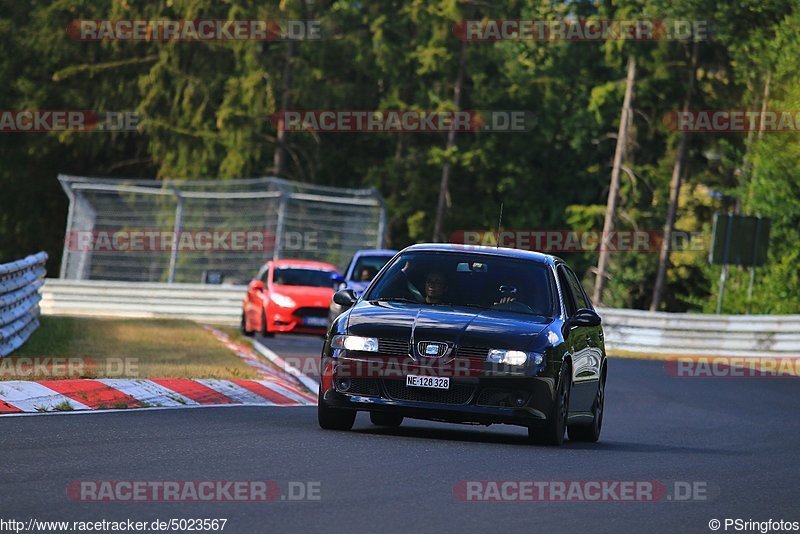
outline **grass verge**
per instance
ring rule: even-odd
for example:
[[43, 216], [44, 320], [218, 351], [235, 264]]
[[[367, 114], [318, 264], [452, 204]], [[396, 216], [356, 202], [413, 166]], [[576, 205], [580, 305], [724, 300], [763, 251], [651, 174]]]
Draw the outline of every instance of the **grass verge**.
[[63, 378], [200, 378], [239, 379], [258, 378], [256, 373], [210, 333], [194, 322], [184, 320], [89, 318], [54, 316], [42, 316], [40, 327], [26, 344], [12, 355], [0, 362], [0, 380], [43, 380]]

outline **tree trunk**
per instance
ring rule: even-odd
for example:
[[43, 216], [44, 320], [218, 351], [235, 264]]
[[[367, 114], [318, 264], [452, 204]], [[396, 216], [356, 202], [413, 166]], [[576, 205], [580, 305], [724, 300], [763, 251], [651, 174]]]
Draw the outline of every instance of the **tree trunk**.
[[[627, 152], [629, 129], [629, 125], [631, 121], [631, 110], [636, 69], [634, 56], [628, 56], [626, 86], [618, 131], [617, 142], [614, 157], [603, 230], [603, 236], [607, 236], [614, 229], [614, 219], [617, 206], [621, 169], [623, 160]], [[600, 249], [593, 298], [594, 304], [602, 304], [602, 295], [606, 281], [606, 269], [609, 255], [609, 251], [601, 245]]]
[[[746, 157], [746, 172], [745, 177], [748, 181], [748, 191], [747, 195], [748, 211], [751, 209], [754, 183], [757, 176], [757, 170], [751, 160], [752, 140], [753, 129], [748, 132], [748, 139]], [[761, 105], [761, 112], [757, 139], [760, 143], [764, 132], [762, 122], [769, 105], [770, 88], [771, 78], [771, 71], [768, 71], [766, 77]]]
[[[273, 175], [281, 177], [285, 176], [286, 170], [286, 133], [284, 119], [282, 115], [278, 122], [277, 141], [273, 159]], [[286, 54], [282, 85], [281, 102], [281, 113], [287, 111], [291, 102], [290, 96], [292, 77], [292, 64], [294, 49], [294, 44], [292, 40], [286, 40]]]
[[[680, 133], [680, 137], [677, 156], [674, 164], [670, 187], [669, 203], [659, 258], [657, 274], [651, 303], [649, 311], [657, 311], [661, 306], [671, 247], [672, 234], [677, 211], [682, 177], [684, 172], [689, 133], [685, 130]], [[689, 81], [683, 107], [684, 112], [689, 111], [696, 80], [698, 44], [696, 40], [692, 50]]]
[[[449, 182], [451, 171], [451, 163], [448, 161], [444, 163], [440, 184], [440, 187], [433, 233], [433, 242], [439, 242], [444, 241], [443, 230], [444, 218], [448, 196]], [[454, 89], [454, 102], [456, 110], [460, 110], [462, 88], [466, 65], [466, 39], [462, 43], [459, 55], [459, 61], [457, 77]], [[455, 128], [451, 128], [448, 133], [446, 148], [448, 153], [455, 146], [456, 134]]]

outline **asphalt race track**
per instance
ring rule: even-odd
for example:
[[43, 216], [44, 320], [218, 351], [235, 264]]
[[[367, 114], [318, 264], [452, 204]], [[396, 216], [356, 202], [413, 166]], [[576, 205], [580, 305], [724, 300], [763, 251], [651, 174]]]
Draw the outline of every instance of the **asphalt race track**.
[[[661, 362], [614, 359], [610, 360], [605, 421], [600, 444], [566, 443], [561, 449], [527, 445], [524, 429], [504, 426], [478, 427], [407, 421], [397, 430], [378, 429], [361, 413], [352, 432], [320, 431], [314, 407], [228, 407], [1, 418], [0, 442], [4, 462], [0, 484], [0, 514], [3, 518], [66, 520], [167, 520], [173, 518], [228, 518], [225, 532], [284, 532], [302, 530], [345, 532], [405, 531], [534, 532], [707, 532], [710, 519], [799, 520], [800, 428], [796, 416], [798, 378], [677, 378], [669, 376]], [[144, 502], [78, 502], [68, 499], [66, 488], [72, 480], [260, 480], [320, 482], [320, 499], [305, 501], [186, 503]], [[454, 488], [463, 480], [626, 481], [698, 482], [704, 489], [705, 500], [642, 502], [465, 502], [454, 495]], [[313, 337], [279, 338], [265, 342], [281, 355], [318, 355], [322, 340]]]

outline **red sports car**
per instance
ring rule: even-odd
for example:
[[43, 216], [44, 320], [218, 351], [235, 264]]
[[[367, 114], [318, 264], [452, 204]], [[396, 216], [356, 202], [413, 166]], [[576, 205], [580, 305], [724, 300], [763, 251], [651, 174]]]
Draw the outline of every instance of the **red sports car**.
[[258, 332], [269, 337], [276, 332], [290, 332], [320, 334], [326, 334], [328, 310], [334, 290], [333, 285], [341, 276], [334, 265], [313, 261], [291, 260], [274, 260], [266, 263], [259, 271], [256, 278], [249, 283], [247, 294], [244, 300], [241, 322], [242, 332], [248, 335]]

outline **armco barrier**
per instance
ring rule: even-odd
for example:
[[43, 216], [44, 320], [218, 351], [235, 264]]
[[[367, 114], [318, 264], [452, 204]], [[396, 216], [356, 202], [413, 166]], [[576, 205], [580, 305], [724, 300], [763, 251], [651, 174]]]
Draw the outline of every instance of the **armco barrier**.
[[[769, 316], [763, 315], [738, 316], [651, 312], [636, 310], [602, 308], [597, 310], [602, 315], [607, 349], [612, 353], [691, 355], [752, 356], [800, 356], [800, 315]], [[242, 300], [246, 291], [246, 286], [222, 286], [195, 284], [173, 284], [58, 280], [48, 279], [43, 290], [42, 313], [68, 315], [191, 319], [208, 323], [236, 325], [240, 320]]]
[[767, 356], [800, 357], [800, 315], [717, 315], [682, 313], [650, 312], [638, 310], [602, 308], [598, 310], [603, 319], [607, 350], [649, 354], [745, 356]]
[[39, 326], [39, 304], [41, 297], [39, 290], [43, 285], [45, 273], [45, 263], [48, 257], [46, 253], [42, 252], [14, 262], [0, 265], [0, 357], [6, 356], [21, 346]]
[[43, 290], [42, 309], [44, 314], [53, 315], [94, 316], [144, 318], [165, 318], [188, 319], [213, 324], [239, 324], [243, 299], [247, 286], [190, 284], [175, 284], [97, 281], [71, 281], [56, 279], [48, 279]]

